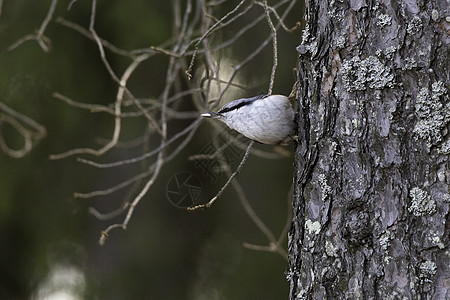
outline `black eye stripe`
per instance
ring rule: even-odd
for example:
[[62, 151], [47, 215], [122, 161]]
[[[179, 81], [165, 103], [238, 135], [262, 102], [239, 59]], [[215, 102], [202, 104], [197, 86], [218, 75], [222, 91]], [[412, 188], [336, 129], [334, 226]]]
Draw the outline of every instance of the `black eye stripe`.
[[255, 100], [243, 102], [241, 102], [233, 106], [227, 107], [225, 109], [225, 107], [218, 111], [220, 113], [225, 113], [230, 111], [239, 109], [241, 107], [249, 105], [253, 103], [256, 99]]
[[[244, 106], [246, 106], [252, 104], [254, 101], [268, 97], [268, 95], [261, 95], [257, 96], [250, 98], [239, 99], [231, 102], [218, 111], [218, 113], [225, 113], [231, 111], [236, 110]], [[233, 105], [233, 102], [235, 102], [237, 103]]]

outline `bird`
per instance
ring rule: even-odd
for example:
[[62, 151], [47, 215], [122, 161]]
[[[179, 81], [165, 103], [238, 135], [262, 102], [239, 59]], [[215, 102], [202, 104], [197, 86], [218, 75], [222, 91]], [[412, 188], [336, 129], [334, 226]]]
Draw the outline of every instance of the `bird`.
[[295, 114], [289, 98], [283, 95], [261, 95], [253, 97], [234, 100], [228, 103], [216, 112], [201, 113], [201, 117], [216, 119], [223, 122], [230, 128], [235, 130], [250, 139], [263, 144], [279, 144], [287, 142], [294, 135], [294, 118]]

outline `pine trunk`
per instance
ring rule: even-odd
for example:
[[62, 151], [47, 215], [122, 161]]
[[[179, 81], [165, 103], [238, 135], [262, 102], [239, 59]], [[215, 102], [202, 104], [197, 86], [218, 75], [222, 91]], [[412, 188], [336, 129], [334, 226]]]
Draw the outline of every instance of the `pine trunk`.
[[449, 201], [450, 108], [449, 97], [449, 39], [450, 20], [447, 0], [423, 1], [394, 0], [386, 1], [306, 0], [305, 27], [302, 44], [297, 48], [299, 54], [298, 76], [298, 145], [296, 149], [296, 167], [294, 201], [294, 216], [289, 236], [289, 269], [286, 274], [290, 285], [290, 299], [450, 299]]

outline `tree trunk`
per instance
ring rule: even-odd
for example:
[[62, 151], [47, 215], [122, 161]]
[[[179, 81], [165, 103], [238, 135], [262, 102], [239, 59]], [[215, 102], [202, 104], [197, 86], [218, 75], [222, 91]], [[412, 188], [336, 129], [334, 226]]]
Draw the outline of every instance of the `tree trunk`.
[[300, 55], [298, 69], [298, 134], [299, 144], [296, 149], [296, 165], [293, 221], [289, 235], [289, 269], [290, 299], [450, 299], [449, 194], [450, 115], [449, 89], [449, 29], [448, 4], [446, 0], [424, 1], [397, 0], [387, 1], [306, 0], [306, 25], [302, 43], [297, 49]]

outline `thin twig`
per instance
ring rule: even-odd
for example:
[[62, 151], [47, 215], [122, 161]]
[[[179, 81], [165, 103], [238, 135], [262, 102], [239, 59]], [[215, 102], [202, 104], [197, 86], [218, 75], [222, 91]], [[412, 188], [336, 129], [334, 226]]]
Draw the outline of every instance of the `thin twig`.
[[[64, 19], [65, 18], [59, 17], [56, 20], [57, 23], [62, 25], [73, 30], [94, 41], [95, 41], [95, 39], [91, 32], [90, 32], [78, 24], [72, 22]], [[128, 57], [133, 58], [136, 56], [132, 51], [128, 51], [117, 47], [104, 39], [100, 39], [101, 42], [104, 47], [108, 49], [112, 52], [119, 55]]]
[[[73, 149], [63, 153], [59, 154], [55, 154], [50, 156], [51, 160], [61, 159], [72, 155], [79, 154], [91, 154], [97, 156], [99, 156], [105, 153], [111, 149], [117, 144], [121, 130], [121, 106], [124, 95], [126, 89], [125, 87], [129, 78], [137, 67], [137, 66], [148, 58], [148, 55], [144, 54], [135, 58], [132, 62], [127, 68], [119, 81], [119, 88], [116, 97], [116, 101], [114, 105], [114, 118], [115, 122], [113, 135], [109, 143], [108, 143], [101, 148], [100, 149], [82, 148]], [[68, 98], [56, 93], [54, 96], [71, 104], [74, 105], [85, 108], [90, 107], [89, 105], [82, 105], [77, 102], [71, 102]], [[96, 108], [100, 108], [100, 106], [92, 106]]]
[[[11, 126], [22, 136], [24, 140], [24, 144], [22, 148], [18, 150], [15, 150], [8, 146], [3, 136], [0, 131], [0, 147], [5, 153], [11, 157], [16, 158], [21, 158], [28, 154], [32, 150], [33, 146], [46, 136], [46, 131], [45, 127], [39, 124], [35, 121], [27, 116], [16, 111], [9, 107], [4, 103], [0, 102], [0, 129], [3, 122]], [[29, 128], [25, 127], [28, 126]]]
[[243, 4], [246, 0], [242, 0], [234, 9], [229, 12], [224, 16], [221, 19], [208, 29], [196, 43], [194, 47], [195, 49], [188, 67], [186, 71], [185, 72], [189, 79], [193, 78], [192, 77], [192, 73], [191, 75], [193, 65], [194, 65], [195, 58], [197, 54], [199, 46], [204, 39], [217, 27], [225, 20], [230, 16], [236, 12]]
[[[277, 240], [275, 240], [273, 234], [266, 234], [267, 239], [268, 237], [269, 242], [268, 246], [257, 245], [249, 243], [244, 242], [243, 245], [244, 247], [252, 250], [261, 251], [274, 252], [280, 254], [283, 258], [287, 260], [287, 254], [286, 250], [282, 246], [282, 244], [287, 237], [287, 233], [289, 229], [293, 214], [291, 202], [293, 189], [293, 185], [291, 185], [291, 188], [288, 194], [287, 201], [287, 215], [285, 224]], [[264, 233], [267, 232], [264, 227], [259, 229]], [[253, 221], [258, 225], [255, 221], [259, 219], [255, 219], [249, 214]]]
[[[52, 0], [48, 12], [39, 29], [35, 34], [30, 34], [20, 39], [11, 45], [7, 49], [8, 51], [12, 51], [26, 41], [31, 40], [36, 40], [41, 47], [45, 52], [50, 52], [50, 43], [51, 43], [50, 39], [45, 36], [44, 33], [48, 25], [52, 19], [57, 2], [57, 0]], [[0, 4], [0, 11], [1, 9], [1, 3]]]
[[[156, 167], [156, 163], [148, 167], [148, 171], [137, 175], [110, 188], [103, 190], [99, 190], [87, 193], [74, 193], [74, 198], [85, 198], [83, 199], [89, 198], [108, 195], [121, 189], [146, 177], [150, 176], [154, 171]], [[196, 131], [197, 126], [192, 129], [187, 136], [179, 146], [169, 155], [164, 159], [165, 163], [169, 162], [176, 157], [179, 152], [184, 149], [186, 145], [190, 142]]]
[[57, 92], [54, 92], [52, 95], [53, 97], [66, 103], [71, 106], [83, 109], [88, 110], [93, 113], [104, 112], [114, 115], [114, 110], [108, 107], [103, 105], [93, 104], [84, 103], [73, 100], [68, 97]]
[[187, 208], [188, 211], [191, 211], [199, 209], [209, 208], [222, 194], [228, 186], [235, 176], [236, 176], [243, 166], [250, 152], [250, 150], [254, 143], [254, 141], [251, 141], [248, 146], [244, 155], [239, 165], [235, 171], [231, 176], [229, 176], [228, 180], [225, 184], [219, 191], [208, 203], [194, 206], [190, 207]]
[[[238, 64], [234, 66], [233, 67], [234, 70], [229, 79], [226, 85], [222, 91], [219, 96], [219, 99], [221, 99], [225, 93], [232, 84], [232, 82], [234, 78], [237, 74], [240, 69], [241, 69], [248, 63], [258, 55], [265, 48], [272, 38], [272, 34], [265, 40], [253, 51], [243, 60]], [[291, 0], [290, 4], [283, 14], [281, 18], [281, 20], [285, 18], [288, 13], [289, 13], [295, 3], [296, 0]], [[277, 29], [280, 25], [278, 23], [276, 27]], [[285, 3], [284, 1], [283, 4]]]
[[147, 171], [147, 172], [139, 174], [110, 188], [103, 190], [99, 190], [91, 192], [85, 193], [74, 193], [74, 197], [76, 198], [80, 198], [84, 199], [108, 195], [128, 186], [129, 185], [149, 176], [150, 174], [154, 172], [154, 171], [155, 170], [151, 169]]
[[103, 45], [101, 40], [97, 34], [94, 27], [95, 23], [96, 11], [96, 0], [92, 0], [91, 13], [90, 21], [89, 26], [89, 30], [97, 44], [100, 54], [101, 59], [108, 72], [113, 79], [115, 81], [119, 84], [120, 84], [120, 80], [119, 79], [113, 70], [111, 66], [106, 58], [106, 56]]
[[3, 151], [5, 153], [11, 157], [16, 158], [22, 158], [31, 151], [32, 147], [32, 139], [28, 130], [24, 127], [15, 119], [7, 115], [0, 115], [0, 126], [2, 123], [6, 123], [13, 127], [24, 139], [24, 144], [21, 150], [15, 150], [9, 147], [4, 139], [2, 134], [0, 134], [0, 147]]
[[266, 18], [272, 33], [273, 51], [273, 61], [271, 74], [269, 87], [268, 94], [268, 96], [272, 94], [275, 77], [276, 69], [278, 64], [277, 37], [277, 32], [271, 20], [267, 4], [267, 0], [264, 0], [264, 10], [266, 14]]
[[276, 238], [274, 234], [272, 232], [264, 223], [259, 217], [253, 209], [248, 201], [247, 197], [246, 197], [241, 185], [235, 180], [233, 182], [233, 186], [246, 212], [259, 229], [260, 231], [264, 233], [264, 234], [271, 243], [275, 243], [276, 242]]
[[103, 231], [99, 240], [99, 244], [102, 245], [105, 243], [110, 231], [116, 228], [121, 228], [125, 231], [136, 207], [144, 196], [148, 191], [155, 181], [160, 172], [161, 168], [164, 163], [164, 151], [161, 151], [158, 156], [157, 162], [156, 166], [155, 171], [152, 176], [147, 182], [138, 195], [134, 199], [128, 207], [128, 211], [126, 216], [123, 222], [119, 224], [115, 224], [111, 225]]
[[72, 6], [76, 1], [77, 3], [77, 0], [71, 0], [69, 4], [68, 5], [67, 10], [70, 10]]
[[289, 28], [287, 27], [283, 21], [283, 20], [279, 15], [274, 7], [270, 6], [267, 6], [267, 4], [256, 1], [255, 3], [263, 7], [267, 7], [274, 15], [277, 19], [283, 29], [287, 32], [292, 32], [301, 28], [301, 23], [299, 22], [296, 23], [293, 27]]
[[187, 134], [200, 123], [201, 119], [197, 119], [187, 127], [183, 130], [179, 132], [172, 137], [165, 143], [161, 144], [160, 146], [155, 149], [144, 154], [138, 157], [119, 161], [110, 163], [99, 163], [84, 159], [79, 158], [78, 161], [95, 167], [102, 168], [109, 168], [116, 167], [139, 162], [144, 160], [158, 153], [183, 136]]

